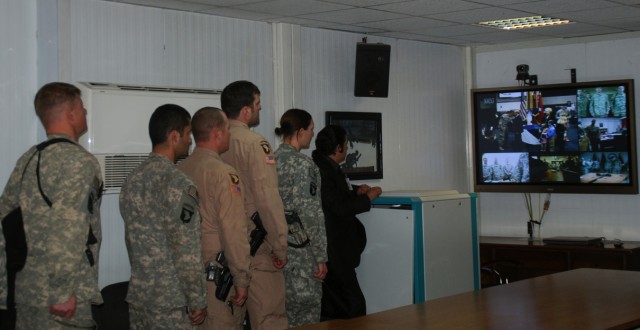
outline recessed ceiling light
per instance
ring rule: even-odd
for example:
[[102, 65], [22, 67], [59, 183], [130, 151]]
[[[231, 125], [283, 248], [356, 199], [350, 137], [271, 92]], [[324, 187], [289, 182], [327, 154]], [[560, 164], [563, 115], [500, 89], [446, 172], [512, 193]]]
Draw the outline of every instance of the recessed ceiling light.
[[565, 19], [554, 18], [539, 16], [529, 16], [531, 17], [514, 18], [510, 19], [498, 20], [481, 22], [474, 24], [476, 25], [495, 28], [505, 30], [510, 30], [530, 28], [550, 26], [567, 24], [574, 23], [570, 21]]

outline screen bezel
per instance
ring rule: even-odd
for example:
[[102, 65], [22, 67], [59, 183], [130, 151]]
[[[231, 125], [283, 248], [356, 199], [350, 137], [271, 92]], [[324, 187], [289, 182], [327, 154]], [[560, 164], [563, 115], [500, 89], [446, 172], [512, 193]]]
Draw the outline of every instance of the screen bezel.
[[[596, 81], [576, 83], [490, 88], [471, 89], [473, 160], [473, 175], [474, 191], [479, 192], [530, 192], [600, 194], [638, 194], [636, 154], [636, 135], [634, 85], [634, 79], [625, 79], [621, 80]], [[482, 177], [482, 153], [480, 149], [481, 125], [479, 117], [480, 105], [477, 99], [481, 94], [494, 93], [541, 91], [544, 99], [544, 91], [580, 89], [615, 86], [625, 86], [627, 102], [627, 122], [629, 177], [628, 183], [622, 184], [601, 184], [554, 182], [530, 182], [524, 183], [502, 182], [483, 182]]]

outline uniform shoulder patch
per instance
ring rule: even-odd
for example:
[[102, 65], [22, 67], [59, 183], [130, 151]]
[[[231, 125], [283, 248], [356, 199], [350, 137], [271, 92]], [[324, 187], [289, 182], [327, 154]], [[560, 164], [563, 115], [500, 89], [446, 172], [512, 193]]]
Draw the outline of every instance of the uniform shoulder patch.
[[182, 207], [182, 210], [180, 216], [181, 221], [186, 224], [190, 222], [195, 212], [194, 206], [189, 204], [185, 203], [184, 203]]
[[241, 192], [240, 185], [239, 187], [240, 180], [239, 176], [237, 174], [233, 173], [229, 173], [230, 181], [231, 181], [230, 186], [230, 190], [232, 194], [237, 194], [238, 196]]
[[233, 173], [229, 173], [229, 176], [232, 184], [239, 184], [240, 180], [239, 176], [237, 174]]
[[311, 196], [316, 196], [317, 192], [317, 186], [315, 182], [311, 182], [310, 185], [310, 189], [309, 191]]
[[182, 209], [180, 215], [180, 220], [185, 224], [189, 223], [192, 219], [195, 213], [198, 206], [198, 194], [196, 186], [190, 184], [185, 191], [186, 195], [187, 196], [183, 195], [182, 202]]
[[192, 185], [187, 188], [187, 194], [191, 197], [195, 199], [197, 201], [199, 198], [196, 186]]
[[265, 140], [261, 140], [259, 143], [265, 154], [270, 154], [271, 152], [271, 148], [269, 143]]

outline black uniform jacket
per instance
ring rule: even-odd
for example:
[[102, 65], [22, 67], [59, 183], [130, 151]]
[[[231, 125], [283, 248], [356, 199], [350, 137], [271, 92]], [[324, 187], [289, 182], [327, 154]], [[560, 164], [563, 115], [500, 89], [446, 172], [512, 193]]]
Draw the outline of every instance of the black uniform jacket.
[[370, 210], [371, 202], [366, 195], [356, 196], [357, 186], [349, 187], [344, 174], [337, 163], [328, 157], [314, 151], [312, 156], [320, 171], [321, 177], [321, 192], [322, 206], [325, 218], [329, 267], [331, 272], [339, 272], [340, 270], [356, 268], [360, 262], [360, 256], [365, 247], [367, 239], [365, 229], [362, 223], [356, 218], [356, 214], [362, 213]]

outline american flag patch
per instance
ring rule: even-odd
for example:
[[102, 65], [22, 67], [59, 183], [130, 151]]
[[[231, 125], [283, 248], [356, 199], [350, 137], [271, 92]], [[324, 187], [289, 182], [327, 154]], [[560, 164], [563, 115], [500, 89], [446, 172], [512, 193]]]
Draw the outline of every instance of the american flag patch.
[[239, 186], [234, 184], [232, 184], [230, 185], [231, 191], [232, 193], [236, 194], [240, 194], [241, 192], [241, 190]]
[[274, 156], [266, 156], [265, 159], [266, 164], [275, 165], [275, 160]]

